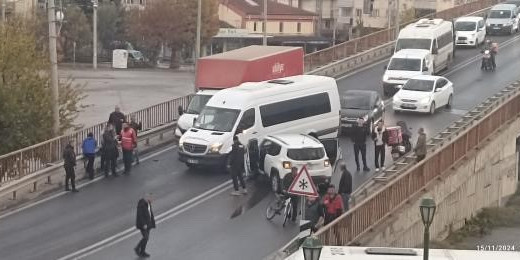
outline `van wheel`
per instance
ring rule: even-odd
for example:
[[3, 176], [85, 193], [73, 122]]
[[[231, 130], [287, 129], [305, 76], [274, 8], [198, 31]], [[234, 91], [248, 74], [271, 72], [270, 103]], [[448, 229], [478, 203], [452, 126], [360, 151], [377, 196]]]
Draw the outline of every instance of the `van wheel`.
[[432, 102], [430, 106], [430, 109], [429, 114], [433, 115], [434, 114], [435, 114], [436, 107], [435, 106], [435, 102]]
[[280, 177], [277, 169], [272, 169], [270, 175], [271, 187], [272, 191], [276, 193], [280, 192], [281, 188], [280, 187]]

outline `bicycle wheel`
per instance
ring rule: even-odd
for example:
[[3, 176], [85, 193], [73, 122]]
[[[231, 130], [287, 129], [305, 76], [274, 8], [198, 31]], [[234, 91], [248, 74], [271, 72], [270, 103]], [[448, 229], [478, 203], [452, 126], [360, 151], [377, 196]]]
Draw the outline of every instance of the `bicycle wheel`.
[[282, 226], [284, 227], [286, 223], [289, 218], [290, 216], [291, 218], [292, 210], [292, 203], [290, 199], [289, 200], [285, 207], [284, 212], [284, 217], [283, 224]]
[[272, 220], [276, 214], [276, 213], [278, 206], [278, 202], [276, 198], [271, 202], [269, 203], [266, 209], [266, 219], [268, 220]]

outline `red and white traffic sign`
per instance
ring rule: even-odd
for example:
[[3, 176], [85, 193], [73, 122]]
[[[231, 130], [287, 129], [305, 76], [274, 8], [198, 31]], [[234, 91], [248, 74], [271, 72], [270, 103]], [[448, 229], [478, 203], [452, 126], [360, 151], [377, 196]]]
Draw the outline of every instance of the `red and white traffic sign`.
[[305, 164], [294, 179], [287, 192], [291, 194], [303, 196], [318, 197], [318, 193], [315, 185], [312, 180], [306, 166]]

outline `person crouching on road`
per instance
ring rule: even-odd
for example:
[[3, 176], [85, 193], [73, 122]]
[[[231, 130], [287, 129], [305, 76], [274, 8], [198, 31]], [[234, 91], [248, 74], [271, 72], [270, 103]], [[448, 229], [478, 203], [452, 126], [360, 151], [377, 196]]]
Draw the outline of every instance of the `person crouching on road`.
[[298, 168], [296, 167], [291, 167], [291, 172], [286, 174], [283, 179], [282, 182], [282, 193], [285, 195], [290, 197], [292, 206], [292, 214], [291, 219], [293, 222], [297, 220], [296, 219], [298, 214], [298, 203], [299, 201], [298, 196], [294, 195], [288, 193], [288, 189], [289, 191], [291, 185], [296, 177], [298, 173]]
[[343, 201], [341, 197], [337, 194], [335, 190], [335, 186], [331, 184], [328, 189], [328, 192], [323, 199], [323, 203], [325, 207], [325, 221], [324, 225], [326, 225], [332, 222], [333, 221], [342, 214], [344, 210]]
[[71, 141], [69, 141], [64, 149], [63, 154], [65, 173], [66, 171], [65, 184], [65, 191], [70, 191], [69, 186], [69, 179], [72, 187], [72, 192], [78, 192], [78, 191], [75, 186], [75, 177], [76, 155]]
[[416, 160], [418, 162], [424, 159], [426, 155], [427, 151], [426, 142], [426, 135], [424, 131], [424, 128], [419, 128], [418, 131], [419, 136], [416, 144], [416, 147], [414, 148], [416, 156], [417, 157]]
[[344, 209], [346, 212], [349, 208], [349, 202], [352, 191], [352, 176], [350, 172], [347, 169], [345, 164], [341, 164], [340, 167], [342, 173], [341, 178], [339, 183], [338, 192], [342, 198], [343, 199], [343, 203]]
[[375, 162], [376, 172], [378, 172], [380, 167], [383, 172], [385, 169], [384, 163], [385, 161], [386, 144], [388, 143], [388, 133], [385, 128], [383, 124], [382, 119], [375, 128], [372, 134], [372, 138], [374, 142], [375, 148]]
[[[137, 136], [138, 131], [141, 131], [142, 129], [142, 124], [141, 122], [137, 122], [135, 116], [132, 116], [129, 124], [132, 129], [133, 129]], [[134, 150], [134, 154], [133, 154], [136, 161], [136, 164], [139, 164], [139, 156], [137, 147], [135, 147]]]
[[[243, 194], [247, 194], [246, 186], [243, 175], [244, 169], [244, 161], [245, 151], [244, 147], [240, 142], [236, 134], [233, 138], [233, 143], [231, 152], [229, 156], [230, 156], [230, 171], [233, 183], [234, 191], [230, 194], [234, 196], [239, 196]], [[242, 192], [239, 192], [239, 182], [242, 187]]]
[[82, 148], [83, 154], [87, 161], [87, 164], [86, 171], [88, 174], [90, 180], [94, 179], [94, 162], [96, 154], [97, 145], [97, 141], [94, 138], [92, 133], [88, 133], [87, 138], [83, 141]]
[[102, 167], [106, 178], [109, 174], [109, 170], [111, 170], [113, 176], [117, 176], [116, 168], [117, 166], [117, 159], [119, 155], [118, 144], [115, 133], [113, 130], [112, 125], [108, 124], [102, 136], [102, 156], [104, 156], [104, 162]]
[[137, 148], [137, 139], [135, 131], [130, 127], [128, 123], [123, 123], [123, 129], [121, 132], [121, 145], [123, 154], [124, 168], [124, 174], [126, 174], [130, 173], [132, 165], [133, 159], [133, 151], [136, 146]]
[[151, 257], [146, 251], [147, 242], [148, 242], [151, 229], [156, 228], [156, 225], [151, 203], [152, 203], [152, 193], [147, 193], [144, 197], [139, 200], [137, 205], [136, 222], [136, 228], [141, 231], [142, 238], [134, 249], [135, 253], [140, 257]]

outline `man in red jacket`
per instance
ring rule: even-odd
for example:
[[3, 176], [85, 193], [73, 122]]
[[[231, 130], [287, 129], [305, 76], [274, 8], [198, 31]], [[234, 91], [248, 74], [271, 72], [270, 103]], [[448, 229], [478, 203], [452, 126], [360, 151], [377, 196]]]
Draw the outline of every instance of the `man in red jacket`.
[[331, 184], [328, 189], [327, 195], [324, 196], [323, 200], [323, 204], [325, 207], [325, 222], [324, 224], [326, 225], [334, 220], [342, 214], [344, 210], [343, 201], [341, 196], [337, 194], [335, 190], [335, 186]]
[[121, 132], [121, 145], [123, 154], [124, 168], [124, 174], [128, 174], [130, 172], [133, 160], [133, 151], [136, 146], [137, 148], [137, 139], [135, 131], [126, 123], [123, 124], [123, 129]]

